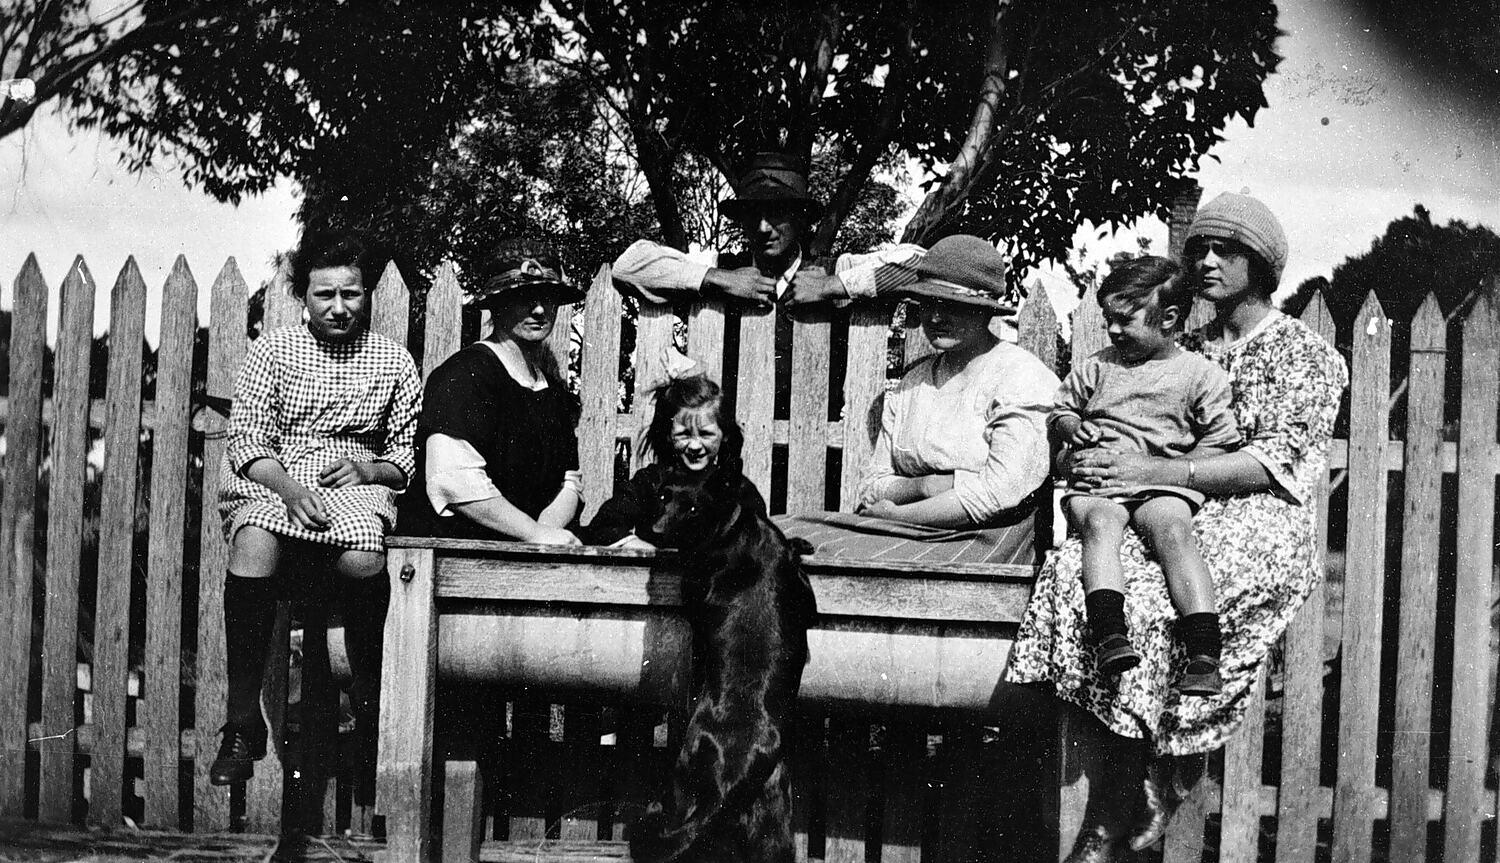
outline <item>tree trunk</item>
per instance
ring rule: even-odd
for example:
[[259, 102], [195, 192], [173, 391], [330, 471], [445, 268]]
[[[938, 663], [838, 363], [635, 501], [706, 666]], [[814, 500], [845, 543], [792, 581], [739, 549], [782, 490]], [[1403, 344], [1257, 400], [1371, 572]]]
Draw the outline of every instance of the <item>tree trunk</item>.
[[661, 145], [654, 130], [649, 128], [633, 127], [632, 134], [636, 142], [640, 169], [646, 179], [661, 231], [663, 243], [680, 251], [687, 251], [688, 236], [679, 208], [679, 202], [672, 182], [674, 154]]
[[940, 237], [943, 227], [956, 217], [989, 158], [1001, 100], [1005, 90], [1006, 56], [1002, 9], [996, 11], [993, 18], [990, 43], [986, 53], [983, 77], [975, 108], [965, 140], [942, 182], [926, 197], [903, 232], [902, 241], [926, 245]]

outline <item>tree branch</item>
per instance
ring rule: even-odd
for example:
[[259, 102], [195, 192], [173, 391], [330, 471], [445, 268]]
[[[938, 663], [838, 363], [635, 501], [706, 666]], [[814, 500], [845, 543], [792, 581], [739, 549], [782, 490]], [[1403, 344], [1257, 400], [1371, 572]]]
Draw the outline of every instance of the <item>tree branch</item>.
[[871, 132], [861, 140], [858, 152], [842, 178], [821, 219], [810, 250], [814, 259], [831, 253], [837, 233], [848, 216], [879, 159], [889, 149], [910, 93], [912, 81], [912, 59], [914, 0], [908, 0], [906, 12], [894, 43], [892, 63], [885, 80], [879, 110]]
[[1006, 90], [1005, 81], [1006, 62], [1004, 12], [1002, 7], [993, 13], [990, 41], [986, 53], [980, 89], [965, 140], [940, 186], [927, 195], [903, 233], [902, 241], [927, 244], [942, 223], [946, 221], [955, 205], [962, 201], [972, 184], [975, 172], [989, 147], [993, 135], [999, 103]]

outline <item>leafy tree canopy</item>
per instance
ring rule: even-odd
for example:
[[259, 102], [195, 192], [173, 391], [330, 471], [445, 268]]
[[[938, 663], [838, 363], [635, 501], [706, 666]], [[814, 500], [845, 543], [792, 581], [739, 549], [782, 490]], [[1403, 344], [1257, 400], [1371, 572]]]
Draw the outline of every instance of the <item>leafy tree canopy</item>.
[[976, 0], [938, 4], [878, 0], [793, 8], [786, 4], [559, 0], [559, 18], [543, 22], [559, 56], [574, 58], [630, 129], [636, 157], [653, 190], [665, 237], [674, 242], [672, 197], [659, 191], [680, 152], [699, 153], [731, 177], [753, 150], [778, 147], [807, 157], [819, 141], [837, 145], [844, 165], [813, 251], [829, 249], [869, 170], [888, 152], [911, 158], [940, 176], [903, 238], [926, 244], [948, 233], [968, 230], [1008, 244], [1021, 265], [1064, 256], [1079, 220], [1118, 225], [1147, 213], [1164, 214], [1182, 176], [1192, 172], [1232, 116], [1251, 118], [1264, 103], [1260, 84], [1277, 67], [1275, 6], [1267, 1], [1225, 6], [1203, 2], [1094, 2], [1077, 4], [1024, 0], [1000, 5]]
[[6, 0], [0, 20], [0, 81], [11, 82], [11, 86], [0, 86], [0, 139], [23, 129], [41, 106], [61, 97], [75, 106], [89, 87], [96, 84], [109, 66], [136, 51], [177, 44], [218, 19], [231, 4], [209, 0], [183, 0], [179, 2], [151, 4], [143, 0], [101, 3], [90, 0]]
[[[307, 195], [304, 222], [344, 211], [396, 232], [413, 224], [445, 181], [443, 163], [465, 132], [495, 121], [485, 92], [516, 63], [560, 63], [590, 90], [617, 136], [614, 152], [640, 171], [663, 240], [684, 247], [706, 169], [732, 180], [749, 154], [765, 148], [785, 149], [819, 165], [830, 202], [812, 245], [815, 255], [831, 251], [881, 166], [915, 161], [938, 177], [903, 238], [924, 243], [964, 230], [1008, 244], [1020, 271], [1043, 258], [1062, 259], [1080, 220], [1118, 225], [1147, 213], [1164, 214], [1180, 178], [1194, 170], [1232, 116], [1251, 118], [1264, 103], [1260, 84], [1277, 66], [1275, 6], [1267, 0], [1225, 5], [1199, 0], [1104, 0], [1086, 3], [875, 0], [794, 4], [744, 0], [556, 0], [542, 11], [532, 1], [496, 6], [471, 0], [374, 0], [367, 2], [247, 0], [176, 46], [139, 48], [89, 83], [78, 119], [123, 140], [136, 167], [168, 149], [183, 157], [188, 181], [227, 201], [263, 190], [281, 176], [297, 179]], [[147, 14], [171, 3], [146, 0]]]
[[1348, 327], [1372, 290], [1377, 295], [1387, 316], [1397, 321], [1409, 321], [1429, 293], [1435, 294], [1444, 313], [1451, 313], [1485, 282], [1490, 274], [1500, 269], [1500, 236], [1487, 227], [1453, 219], [1442, 225], [1434, 224], [1429, 211], [1419, 203], [1410, 215], [1393, 220], [1365, 253], [1348, 258], [1334, 269], [1331, 281], [1316, 277], [1305, 282], [1282, 305], [1289, 313], [1300, 314], [1316, 290], [1321, 290], [1332, 315], [1341, 326]]

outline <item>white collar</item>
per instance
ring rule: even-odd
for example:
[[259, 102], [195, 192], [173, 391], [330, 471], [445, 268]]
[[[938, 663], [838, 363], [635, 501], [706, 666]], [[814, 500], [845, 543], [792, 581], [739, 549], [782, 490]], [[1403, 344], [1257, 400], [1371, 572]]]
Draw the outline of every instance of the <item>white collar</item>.
[[779, 300], [790, 286], [802, 264], [802, 256], [800, 250], [791, 263], [787, 270], [778, 277], [775, 288], [776, 296]]
[[[530, 370], [526, 365], [516, 366], [514, 356], [508, 352], [503, 350], [499, 344], [486, 338], [482, 343], [492, 351], [499, 360], [507, 373], [518, 385], [533, 391], [540, 391], [548, 388], [548, 383], [546, 377], [538, 372], [534, 375], [529, 374]], [[523, 375], [533, 377], [531, 381], [524, 380]]]

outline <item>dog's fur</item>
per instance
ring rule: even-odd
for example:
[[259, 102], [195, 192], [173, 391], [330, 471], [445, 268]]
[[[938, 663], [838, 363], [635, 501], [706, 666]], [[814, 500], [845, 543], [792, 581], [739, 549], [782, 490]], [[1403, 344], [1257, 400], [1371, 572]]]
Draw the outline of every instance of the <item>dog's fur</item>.
[[643, 534], [657, 545], [680, 549], [686, 600], [694, 632], [694, 708], [674, 770], [672, 785], [630, 832], [631, 856], [638, 863], [677, 861], [794, 861], [787, 755], [797, 693], [808, 654], [806, 632], [816, 613], [815, 599], [798, 557], [812, 550], [805, 541], [788, 539], [767, 517], [764, 499], [733, 463], [718, 466], [706, 480], [670, 471], [661, 489], [662, 513]]

